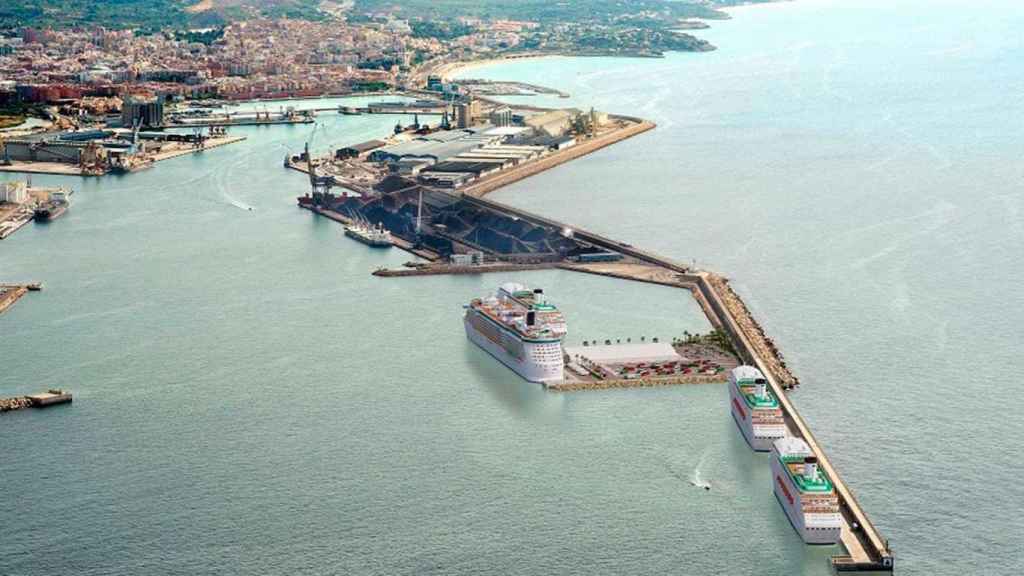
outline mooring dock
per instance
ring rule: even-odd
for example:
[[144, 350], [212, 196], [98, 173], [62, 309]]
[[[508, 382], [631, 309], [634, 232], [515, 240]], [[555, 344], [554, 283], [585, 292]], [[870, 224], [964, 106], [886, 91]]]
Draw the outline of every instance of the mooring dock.
[[28, 284], [0, 284], [0, 315], [9, 308], [29, 291], [39, 291], [43, 286], [39, 283], [32, 283]]

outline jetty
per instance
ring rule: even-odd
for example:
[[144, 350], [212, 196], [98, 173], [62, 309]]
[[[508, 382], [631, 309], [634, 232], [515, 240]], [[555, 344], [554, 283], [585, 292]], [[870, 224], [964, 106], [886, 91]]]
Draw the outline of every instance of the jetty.
[[51, 389], [43, 393], [36, 394], [17, 397], [0, 399], [0, 413], [30, 408], [44, 408], [57, 405], [71, 403], [73, 399], [72, 393], [59, 389]]
[[29, 284], [0, 284], [0, 315], [4, 312], [26, 294], [31, 291], [38, 291], [42, 289], [41, 283], [31, 283]]

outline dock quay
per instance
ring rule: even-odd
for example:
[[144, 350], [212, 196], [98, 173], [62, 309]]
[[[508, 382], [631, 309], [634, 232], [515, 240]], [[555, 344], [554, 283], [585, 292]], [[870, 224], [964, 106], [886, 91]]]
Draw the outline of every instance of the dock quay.
[[19, 299], [30, 291], [37, 291], [41, 290], [41, 284], [37, 283], [30, 284], [0, 284], [0, 315], [16, 303]]
[[[410, 253], [430, 261], [438, 260], [440, 256], [436, 253], [424, 248], [415, 246], [413, 243], [393, 235], [392, 240], [394, 245]], [[300, 208], [305, 208], [315, 213], [345, 225], [352, 225], [356, 223], [353, 220], [335, 211], [313, 205], [307, 205], [299, 204]], [[399, 276], [403, 274], [376, 274], [382, 276], [389, 276], [387, 275]], [[417, 275], [415, 274], [405, 274], [406, 275]]]
[[565, 392], [574, 391], [612, 389], [623, 388], [643, 388], [691, 384], [722, 384], [728, 378], [724, 375], [711, 375], [693, 374], [653, 379], [613, 379], [590, 381], [567, 380], [559, 382], [549, 382], [544, 384], [545, 389]]
[[60, 389], [51, 389], [46, 392], [37, 394], [12, 398], [0, 399], [0, 412], [6, 412], [29, 408], [43, 408], [61, 404], [72, 403], [73, 397], [71, 393]]
[[26, 206], [13, 211], [9, 214], [5, 213], [0, 214], [0, 240], [4, 239], [16, 232], [28, 223], [34, 219], [34, 211]]
[[[128, 157], [118, 156], [122, 159], [115, 162], [109, 155], [105, 160], [87, 160], [86, 155], [77, 158], [73, 155], [53, 154], [45, 156], [46, 160], [10, 159], [0, 163], [0, 172], [7, 172], [37, 174], [49, 174], [73, 176], [101, 176], [112, 173], [132, 172], [152, 167], [154, 163], [235, 143], [245, 140], [247, 136], [231, 136], [221, 135], [204, 138], [200, 144], [189, 142], [164, 142], [158, 149], [134, 154]], [[187, 128], [191, 126], [172, 126], [172, 128]], [[2, 227], [0, 229], [0, 239], [4, 236]]]
[[557, 267], [557, 263], [518, 264], [498, 262], [492, 264], [470, 265], [465, 266], [446, 264], [434, 264], [403, 269], [391, 269], [381, 268], [373, 272], [374, 276], [389, 277], [405, 277], [418, 276], [441, 275], [479, 274], [497, 272], [526, 271], [549, 269]]
[[236, 120], [203, 120], [192, 122], [184, 122], [170, 125], [169, 128], [199, 128], [222, 127], [260, 126], [283, 125], [310, 124], [315, 123], [315, 119], [311, 117], [302, 117], [302, 118], [258, 120], [254, 119]]

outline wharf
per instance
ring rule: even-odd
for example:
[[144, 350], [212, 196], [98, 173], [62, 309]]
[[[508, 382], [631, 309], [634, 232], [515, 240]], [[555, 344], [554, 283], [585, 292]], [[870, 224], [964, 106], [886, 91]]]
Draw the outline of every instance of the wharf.
[[558, 382], [550, 382], [543, 384], [546, 389], [556, 391], [575, 391], [626, 388], [641, 388], [691, 384], [720, 384], [727, 381], [727, 377], [723, 375], [688, 374], [668, 377], [625, 379], [610, 379], [593, 381], [565, 380]]
[[0, 240], [4, 239], [11, 235], [34, 219], [34, 211], [26, 208], [19, 208], [7, 214], [0, 214]]
[[549, 269], [557, 267], [558, 263], [520, 264], [499, 262], [499, 263], [475, 265], [457, 265], [438, 263], [404, 269], [389, 269], [381, 268], [373, 272], [374, 276], [389, 277], [399, 277], [441, 275], [451, 274], [456, 275], [479, 274], [497, 272], [526, 271]]
[[279, 125], [310, 124], [314, 123], [315, 119], [311, 117], [301, 117], [303, 118], [285, 119], [257, 120], [256, 119], [248, 120], [211, 120], [179, 123], [166, 126], [169, 128], [195, 128], [218, 127], [260, 126]]
[[[70, 163], [19, 161], [12, 161], [8, 164], [0, 164], [0, 172], [9, 172], [64, 175], [77, 176], [101, 176], [109, 173], [113, 170], [108, 168], [97, 170]], [[150, 167], [153, 163], [200, 152], [245, 140], [246, 136], [225, 136], [206, 139], [202, 148], [189, 145], [173, 146], [159, 152], [143, 155], [140, 162], [130, 167], [127, 171], [134, 171]], [[0, 230], [0, 238], [10, 234], [4, 234]], [[173, 126], [177, 128], [184, 128], [189, 126]]]
[[[392, 240], [394, 245], [412, 254], [430, 261], [438, 260], [440, 256], [434, 252], [424, 248], [417, 247], [412, 243], [396, 236], [392, 236]], [[316, 206], [299, 204], [299, 208], [305, 208], [315, 213], [345, 225], [351, 225], [355, 222], [347, 217], [335, 211]], [[396, 276], [401, 274], [392, 274]]]
[[0, 172], [26, 173], [39, 174], [50, 174], [74, 176], [87, 176], [93, 174], [82, 169], [79, 165], [67, 163], [49, 162], [13, 161], [5, 164], [0, 164]]
[[162, 161], [219, 147], [239, 142], [246, 140], [247, 136], [222, 136], [224, 137], [208, 138], [202, 147], [190, 147], [158, 152], [151, 156], [151, 160], [155, 162]]
[[20, 298], [30, 291], [37, 291], [41, 290], [41, 284], [36, 283], [30, 284], [0, 284], [0, 315], [16, 303]]

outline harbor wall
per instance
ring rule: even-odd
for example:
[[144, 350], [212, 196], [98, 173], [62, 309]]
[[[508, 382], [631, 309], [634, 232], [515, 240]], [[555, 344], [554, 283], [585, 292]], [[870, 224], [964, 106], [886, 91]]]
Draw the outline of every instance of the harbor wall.
[[[586, 140], [564, 150], [556, 152], [545, 157], [503, 171], [488, 179], [467, 186], [461, 191], [464, 195], [479, 197], [483, 196], [497, 189], [534, 175], [616, 143], [653, 129], [657, 126], [652, 122], [636, 118], [629, 118], [630, 124], [620, 129]], [[627, 120], [627, 117], [614, 117], [620, 119]]]
[[[819, 465], [832, 480], [847, 522], [846, 531], [851, 531], [850, 518], [860, 527], [852, 534], [858, 542], [843, 541], [851, 557], [836, 557], [834, 564], [860, 569], [892, 569], [892, 554], [888, 547], [834, 467], [789, 398], [784, 388], [742, 329], [741, 323], [754, 323], [744, 305], [741, 310], [727, 306], [723, 292], [733, 293], [729, 297], [743, 303], [725, 284], [723, 279], [707, 272], [693, 275], [699, 279], [698, 288], [707, 299], [711, 308], [720, 316], [722, 327], [734, 342], [734, 346], [744, 360], [757, 367], [765, 376], [774, 393], [778, 398], [786, 420], [793, 434], [803, 439], [818, 459]], [[862, 558], [857, 551], [867, 556]]]

